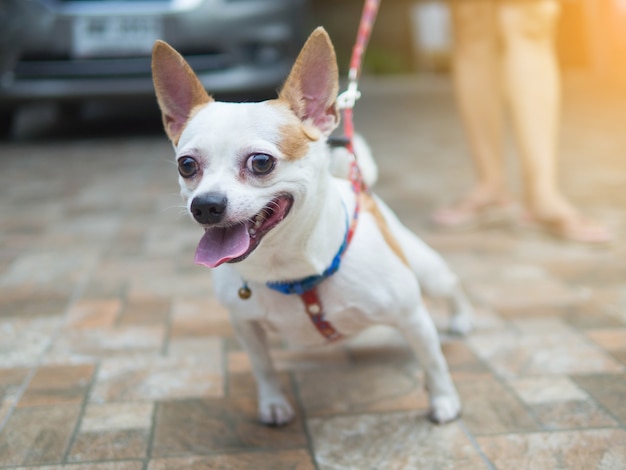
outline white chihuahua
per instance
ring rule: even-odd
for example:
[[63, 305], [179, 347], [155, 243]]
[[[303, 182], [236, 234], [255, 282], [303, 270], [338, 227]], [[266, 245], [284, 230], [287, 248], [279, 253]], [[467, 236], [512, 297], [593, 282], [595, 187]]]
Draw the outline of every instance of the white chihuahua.
[[320, 27], [310, 35], [277, 99], [258, 103], [218, 103], [209, 96], [185, 60], [165, 42], [156, 42], [153, 52], [153, 78], [166, 132], [175, 147], [181, 193], [193, 218], [205, 229], [196, 252], [196, 262], [214, 269], [214, 285], [217, 297], [229, 310], [234, 329], [249, 357], [258, 386], [259, 420], [272, 426], [290, 422], [295, 412], [281, 390], [266, 342], [265, 328], [280, 333], [288, 342], [301, 346], [324, 344], [350, 336], [376, 324], [394, 325], [404, 334], [424, 368], [426, 385], [430, 395], [430, 418], [439, 424], [457, 418], [461, 406], [440, 347], [437, 331], [422, 301], [419, 281], [428, 294], [448, 298], [453, 311], [451, 330], [463, 334], [470, 329], [472, 310], [455, 276], [438, 255], [398, 221], [395, 215], [382, 201], [343, 178], [337, 178], [329, 172], [331, 156], [326, 140], [339, 122], [337, 109], [338, 73], [334, 49], [326, 32]]

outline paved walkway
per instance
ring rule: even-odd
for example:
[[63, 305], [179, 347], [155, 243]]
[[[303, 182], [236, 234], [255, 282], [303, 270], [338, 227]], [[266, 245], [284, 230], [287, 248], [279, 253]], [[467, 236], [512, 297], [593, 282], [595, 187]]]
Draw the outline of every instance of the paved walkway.
[[[537, 234], [502, 227], [460, 234], [440, 234], [428, 225], [428, 214], [435, 206], [460, 194], [470, 183], [470, 169], [448, 82], [416, 78], [365, 82], [365, 96], [357, 109], [357, 126], [369, 138], [381, 166], [379, 192], [408, 224], [445, 255], [460, 275], [478, 311], [477, 330], [465, 339], [443, 337], [444, 351], [463, 400], [464, 418], [446, 426], [434, 426], [425, 419], [426, 400], [420, 368], [396, 332], [379, 328], [334, 349], [287, 351], [277, 342], [273, 352], [286, 390], [298, 411], [298, 420], [283, 429], [268, 429], [255, 422], [255, 393], [248, 360], [234, 339], [225, 311], [213, 300], [209, 272], [191, 263], [199, 231], [181, 212], [170, 148], [162, 134], [98, 137], [101, 121], [57, 139], [38, 138], [0, 145], [0, 468], [155, 470], [193, 468], [254, 469], [555, 469], [626, 469], [626, 131], [626, 98], [608, 93], [585, 95], [580, 84], [567, 87], [563, 139], [564, 188], [587, 212], [609, 222], [620, 236], [612, 247], [594, 248], [565, 243]], [[445, 308], [432, 301], [432, 312], [440, 326], [445, 324]]]

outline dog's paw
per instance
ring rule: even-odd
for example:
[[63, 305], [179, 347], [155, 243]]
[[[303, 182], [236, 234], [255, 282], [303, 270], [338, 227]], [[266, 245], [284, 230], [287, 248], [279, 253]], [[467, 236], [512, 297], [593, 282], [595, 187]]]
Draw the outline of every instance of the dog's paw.
[[473, 328], [472, 316], [468, 313], [457, 313], [451, 317], [448, 329], [450, 333], [455, 335], [464, 336], [471, 332]]
[[295, 413], [291, 405], [283, 395], [276, 394], [259, 399], [259, 409], [258, 411], [259, 421], [264, 424], [270, 426], [281, 426], [290, 422], [294, 418]]
[[444, 395], [431, 398], [431, 407], [429, 415], [430, 420], [437, 424], [441, 424], [452, 421], [460, 416], [461, 408], [459, 397], [455, 394], [448, 395]]

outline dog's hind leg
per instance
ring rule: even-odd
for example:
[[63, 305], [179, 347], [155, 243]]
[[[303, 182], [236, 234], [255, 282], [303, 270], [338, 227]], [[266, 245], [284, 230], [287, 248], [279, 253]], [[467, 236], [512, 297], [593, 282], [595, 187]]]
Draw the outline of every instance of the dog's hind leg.
[[462, 287], [457, 275], [451, 269], [439, 254], [406, 228], [402, 227], [400, 234], [400, 242], [403, 247], [409, 265], [417, 277], [420, 285], [426, 295], [433, 297], [445, 299], [448, 303], [451, 314], [448, 328], [451, 333], [462, 335], [469, 333], [472, 329], [474, 313], [473, 308]]
[[237, 336], [243, 348], [247, 352], [258, 387], [258, 417], [262, 423], [273, 426], [281, 426], [292, 420], [295, 414], [292, 407], [282, 391], [269, 351], [266, 341], [266, 334], [261, 325], [256, 321], [242, 320], [231, 314], [231, 321]]
[[449, 331], [455, 334], [467, 334], [472, 328], [474, 314], [473, 308], [464, 291], [457, 276], [449, 267], [441, 256], [401, 223], [390, 209], [381, 201], [377, 198], [377, 204], [380, 208], [394, 236], [397, 240], [401, 248], [407, 263], [416, 276], [423, 291], [429, 296], [445, 299], [449, 304], [451, 315], [449, 326]]
[[451, 333], [459, 335], [466, 335], [472, 330], [473, 326], [474, 312], [471, 304], [457, 278], [452, 272], [451, 274], [456, 280], [444, 296], [450, 306], [451, 315], [448, 328]]
[[417, 356], [419, 362], [424, 371], [426, 386], [429, 393], [430, 411], [429, 418], [438, 424], [450, 421], [459, 416], [461, 407], [459, 398], [448, 370], [447, 364], [441, 350], [439, 339], [434, 323], [422, 302], [419, 302], [408, 316], [402, 316], [396, 325], [405, 337]]

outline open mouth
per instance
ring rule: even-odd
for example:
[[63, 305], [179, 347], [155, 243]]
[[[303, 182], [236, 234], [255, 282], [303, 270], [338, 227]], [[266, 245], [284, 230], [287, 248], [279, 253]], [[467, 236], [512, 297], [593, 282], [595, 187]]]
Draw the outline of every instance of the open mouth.
[[198, 264], [213, 268], [226, 262], [235, 263], [243, 260], [253, 252], [259, 244], [262, 238], [285, 218], [289, 212], [293, 203], [292, 195], [283, 194], [274, 199], [257, 214], [251, 218], [232, 225], [205, 228], [205, 233], [202, 237], [197, 247], [194, 260]]

